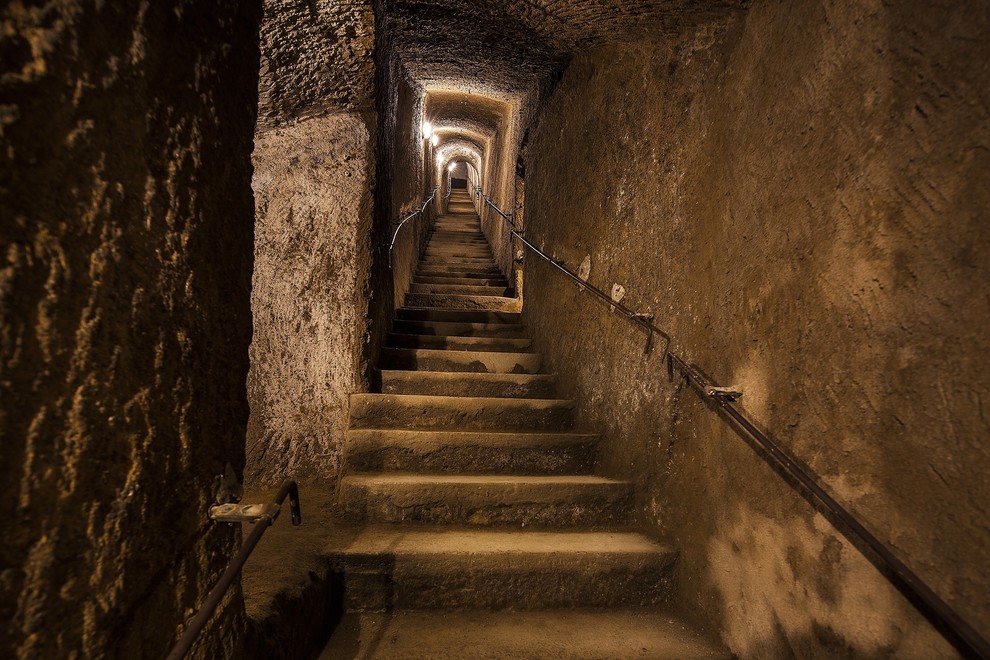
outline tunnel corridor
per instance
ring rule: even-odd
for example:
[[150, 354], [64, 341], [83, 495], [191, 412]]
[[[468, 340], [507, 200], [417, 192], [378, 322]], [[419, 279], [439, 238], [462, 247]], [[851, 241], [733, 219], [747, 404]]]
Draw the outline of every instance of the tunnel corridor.
[[[990, 10], [980, 3], [735, 0], [148, 0], [11, 2], [0, 7], [0, 249], [0, 452], [8, 528], [0, 555], [1, 656], [16, 658], [691, 658], [990, 658], [990, 419], [983, 408], [990, 397]], [[268, 501], [295, 481], [302, 501], [302, 525]], [[204, 624], [188, 653], [167, 654], [199, 617]], [[232, 586], [196, 617], [226, 573]], [[241, 548], [251, 552], [243, 569], [231, 568]]]

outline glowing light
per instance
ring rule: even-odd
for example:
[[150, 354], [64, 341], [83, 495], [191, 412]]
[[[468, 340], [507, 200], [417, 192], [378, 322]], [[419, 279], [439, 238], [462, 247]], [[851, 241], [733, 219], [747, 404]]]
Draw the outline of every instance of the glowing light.
[[456, 163], [451, 163], [448, 168], [448, 170], [452, 172], [455, 168], [456, 167]]
[[433, 146], [437, 146], [439, 141], [438, 135], [434, 133], [431, 138], [431, 143]]
[[422, 125], [423, 138], [430, 138], [433, 133], [433, 127], [430, 121], [424, 121]]

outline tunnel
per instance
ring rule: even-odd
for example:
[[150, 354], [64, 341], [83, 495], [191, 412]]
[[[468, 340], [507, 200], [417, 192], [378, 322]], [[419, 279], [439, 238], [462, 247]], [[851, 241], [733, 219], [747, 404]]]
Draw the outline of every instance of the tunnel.
[[0, 424], [5, 530], [0, 568], [1, 656], [13, 658], [990, 658], [990, 181], [990, 8], [984, 3], [781, 0], [8, 0], [0, 6]]

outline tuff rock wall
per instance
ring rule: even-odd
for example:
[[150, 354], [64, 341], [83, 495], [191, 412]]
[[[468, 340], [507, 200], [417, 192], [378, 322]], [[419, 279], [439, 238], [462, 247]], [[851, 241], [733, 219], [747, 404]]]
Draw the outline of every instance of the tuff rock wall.
[[[985, 287], [990, 278], [989, 93], [988, 13], [974, 5], [951, 5], [760, 1], [738, 18], [673, 43], [605, 47], [576, 56], [531, 134], [526, 164], [528, 237], [575, 270], [589, 256], [591, 282], [607, 291], [619, 283], [631, 308], [651, 314], [674, 338], [672, 348], [723, 384], [743, 390], [741, 405], [977, 629], [990, 629], [990, 531], [987, 527], [990, 460], [985, 402], [990, 394], [990, 308]], [[586, 424], [606, 435], [600, 471], [636, 478], [643, 523], [680, 547], [680, 590], [684, 605], [743, 657], [944, 657], [953, 652], [857, 551], [700, 401], [677, 382], [669, 384], [658, 352], [644, 359], [645, 336], [532, 257], [526, 262], [526, 318], [568, 393], [579, 399]]]
[[248, 436], [248, 478], [255, 485], [273, 485], [290, 476], [332, 488], [341, 466], [348, 394], [367, 388], [364, 349], [368, 328], [369, 272], [372, 255], [371, 231], [376, 164], [376, 138], [374, 50], [375, 32], [372, 2], [355, 2], [266, 0], [261, 35], [260, 117], [253, 157], [257, 228], [252, 298], [254, 325], [249, 383], [251, 414]]
[[[229, 463], [238, 474], [244, 463], [253, 221], [250, 152], [256, 111], [260, 2], [226, 0], [27, 3], [15, 0], [0, 7], [3, 71], [0, 77], [0, 373], [0, 499], [5, 525], [0, 552], [0, 656], [32, 658], [93, 657], [162, 657], [225, 566], [235, 546], [236, 528], [206, 521], [215, 478]], [[201, 640], [196, 657], [229, 657], [236, 654], [243, 606], [235, 589]]]

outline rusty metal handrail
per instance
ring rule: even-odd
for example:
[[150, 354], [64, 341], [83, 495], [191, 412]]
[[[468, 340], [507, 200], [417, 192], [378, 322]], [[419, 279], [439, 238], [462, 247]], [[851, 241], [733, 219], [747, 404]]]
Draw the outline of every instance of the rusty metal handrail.
[[[289, 480], [283, 483], [273, 502], [268, 505], [251, 505], [236, 507], [249, 512], [239, 516], [237, 511], [232, 510], [227, 518], [210, 515], [215, 519], [241, 522], [251, 520], [255, 520], [255, 526], [251, 533], [243, 543], [238, 553], [228, 566], [170, 652], [165, 660], [182, 660], [191, 648], [196, 639], [213, 615], [227, 591], [236, 579], [244, 565], [265, 532], [274, 522], [278, 516], [282, 502], [289, 496], [292, 525], [299, 525], [302, 521], [297, 482]], [[258, 512], [252, 515], [250, 508], [255, 507]], [[234, 505], [219, 505], [225, 507]]]
[[409, 220], [424, 211], [433, 200], [440, 187], [439, 183], [432, 191], [430, 195], [425, 199], [421, 205], [410, 212], [400, 221], [397, 224], [390, 242], [388, 254], [389, 256], [389, 268], [392, 268], [392, 252], [399, 232], [402, 226]]
[[510, 226], [510, 236], [519, 239], [521, 243], [579, 285], [579, 290], [587, 291], [611, 305], [630, 321], [649, 332], [644, 354], [651, 351], [653, 333], [658, 334], [666, 340], [664, 351], [668, 375], [672, 379], [675, 368], [684, 377], [687, 383], [715, 405], [715, 409], [735, 430], [749, 436], [765, 450], [764, 461], [774, 465], [801, 484], [830, 514], [844, 524], [835, 526], [870, 561], [870, 556], [859, 547], [857, 541], [866, 545], [882, 567], [879, 572], [965, 657], [990, 659], [990, 643], [862, 524], [857, 517], [840, 504], [784, 450], [765, 433], [733, 403], [742, 393], [714, 384], [696, 365], [688, 363], [670, 351], [670, 336], [652, 323], [653, 316], [633, 312], [564, 266], [562, 261], [553, 259], [526, 239], [511, 220], [511, 214], [504, 213], [478, 188], [479, 194]]

